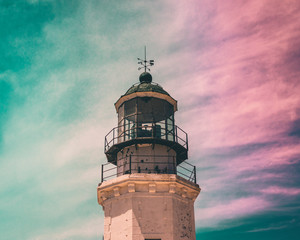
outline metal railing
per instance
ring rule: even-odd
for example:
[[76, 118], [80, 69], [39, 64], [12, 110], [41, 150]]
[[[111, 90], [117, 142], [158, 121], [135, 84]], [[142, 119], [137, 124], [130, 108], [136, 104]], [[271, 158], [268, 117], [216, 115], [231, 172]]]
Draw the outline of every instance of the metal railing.
[[188, 150], [188, 136], [186, 132], [179, 127], [175, 125], [174, 126], [166, 125], [168, 127], [163, 128], [159, 125], [151, 124], [153, 125], [147, 125], [131, 127], [130, 129], [124, 130], [124, 126], [119, 126], [114, 128], [105, 136], [105, 140], [104, 147], [105, 152], [109, 150], [113, 145], [134, 139], [147, 138], [153, 138], [166, 140], [178, 143], [179, 144]]
[[101, 182], [108, 180], [127, 174], [137, 173], [160, 174], [176, 174], [184, 178], [189, 181], [196, 183], [196, 167], [185, 161], [180, 164], [176, 166], [176, 156], [165, 156], [143, 155], [130, 155], [120, 159], [118, 159], [116, 165], [110, 163], [102, 164], [101, 169]]

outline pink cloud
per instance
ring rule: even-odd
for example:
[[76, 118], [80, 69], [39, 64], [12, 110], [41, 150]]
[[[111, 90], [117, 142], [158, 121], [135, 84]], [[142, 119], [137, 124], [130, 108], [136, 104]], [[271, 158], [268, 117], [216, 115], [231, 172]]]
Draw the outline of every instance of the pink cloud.
[[244, 182], [251, 182], [261, 180], [280, 180], [286, 177], [286, 174], [272, 173], [264, 173], [266, 174], [257, 175], [253, 175], [249, 177], [244, 177], [239, 181]]
[[257, 170], [261, 171], [265, 169], [270, 169], [283, 166], [281, 165], [291, 165], [297, 162], [292, 157], [296, 156], [299, 152], [300, 144], [292, 144], [288, 145], [267, 147], [260, 150], [254, 152], [245, 156], [240, 156], [233, 158], [233, 159], [220, 164], [220, 166], [227, 167], [230, 171], [232, 173], [240, 174], [245, 171], [257, 171]]
[[[300, 140], [297, 135], [291, 136], [290, 132], [296, 121], [300, 119], [300, 84], [299, 80], [300, 24], [299, 20], [300, 3], [296, 1], [216, 1], [203, 0], [205, 1], [189, 1], [186, 5], [186, 10], [180, 22], [189, 28], [183, 41], [187, 42], [183, 51], [175, 51], [168, 64], [180, 68], [165, 70], [167, 66], [163, 67], [165, 74], [171, 76], [171, 80], [162, 85], [171, 93], [175, 93], [174, 98], [178, 100], [179, 112], [176, 116], [177, 124], [189, 133], [190, 160], [199, 167], [199, 183], [203, 190], [200, 196], [203, 208], [197, 209], [196, 214], [200, 226], [207, 224], [218, 225], [222, 220], [242, 217], [275, 207], [279, 208], [281, 203], [274, 200], [266, 200], [269, 194], [299, 195], [297, 188], [273, 187], [270, 182], [276, 178], [276, 183], [283, 186], [288, 175], [287, 169], [299, 162]], [[246, 192], [249, 197], [227, 201], [229, 197], [223, 195], [230, 190], [232, 198], [237, 193]], [[222, 203], [211, 206], [209, 202], [215, 199], [222, 199]]]
[[268, 194], [272, 194], [289, 195], [299, 195], [300, 193], [300, 188], [288, 188], [276, 186], [270, 186], [270, 187], [260, 190], [260, 192]]
[[205, 208], [200, 208], [196, 209], [196, 221], [202, 226], [207, 224], [211, 226], [219, 223], [225, 220], [243, 217], [263, 211], [272, 206], [272, 204], [262, 198], [253, 196], [253, 197], [235, 199], [231, 201], [227, 202], [217, 203], [210, 203], [212, 205]]

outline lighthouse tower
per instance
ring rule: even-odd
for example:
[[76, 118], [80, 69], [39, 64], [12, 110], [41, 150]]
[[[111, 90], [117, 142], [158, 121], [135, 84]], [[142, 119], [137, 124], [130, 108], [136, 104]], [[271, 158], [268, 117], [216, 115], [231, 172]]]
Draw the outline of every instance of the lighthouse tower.
[[186, 161], [188, 154], [188, 136], [181, 128], [175, 125], [174, 114], [177, 110], [177, 102], [159, 85], [152, 82], [152, 76], [147, 71], [149, 66], [153, 65], [153, 60], [147, 61], [145, 53], [145, 60], [139, 59], [139, 63], [143, 65], [144, 71], [139, 78], [139, 83], [134, 85], [116, 101], [115, 106], [118, 116], [118, 125], [105, 136], [105, 153], [107, 157], [108, 163], [102, 165], [101, 182], [97, 188], [98, 202], [104, 209], [104, 240], [195, 240], [194, 202], [200, 192], [200, 188], [196, 183], [196, 169]]

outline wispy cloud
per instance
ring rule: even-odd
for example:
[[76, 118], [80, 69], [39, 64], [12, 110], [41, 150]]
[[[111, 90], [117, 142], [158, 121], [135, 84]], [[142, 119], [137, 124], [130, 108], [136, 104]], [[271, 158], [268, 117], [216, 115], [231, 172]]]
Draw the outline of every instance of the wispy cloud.
[[287, 228], [287, 226], [277, 226], [279, 227], [274, 227], [260, 228], [248, 231], [249, 232], [259, 232], [268, 231], [279, 230], [285, 228]]
[[93, 218], [88, 219], [90, 220], [84, 219], [81, 221], [76, 220], [75, 223], [72, 223], [72, 226], [67, 226], [62, 229], [55, 231], [53, 231], [36, 236], [30, 239], [31, 240], [41, 240], [54, 239], [59, 240], [80, 239], [99, 239], [103, 233], [101, 226], [103, 225], [103, 221], [100, 217], [95, 217]]
[[[208, 204], [211, 198], [226, 201], [234, 201], [240, 195], [251, 198], [258, 198], [268, 203], [261, 209], [253, 208], [252, 214], [279, 209], [284, 203], [277, 199], [269, 199], [267, 194], [280, 194], [297, 195], [297, 173], [289, 170], [299, 166], [300, 144], [297, 132], [297, 122], [299, 118], [300, 88], [298, 79], [300, 72], [295, 66], [299, 59], [299, 24], [297, 20], [300, 5], [293, 1], [284, 2], [255, 1], [238, 3], [234, 1], [202, 1], [190, 8], [185, 18], [186, 23], [194, 30], [193, 34], [186, 35], [189, 45], [194, 51], [188, 51], [182, 54], [184, 60], [189, 59], [185, 69], [186, 74], [184, 78], [180, 76], [175, 86], [169, 85], [170, 89], [178, 95], [180, 115], [177, 119], [190, 134], [191, 159], [199, 168], [199, 183], [203, 190], [197, 202], [197, 206], [208, 207], [208, 212], [217, 212], [218, 204], [214, 209]], [[202, 212], [198, 209], [196, 214], [200, 217]], [[274, 179], [279, 186], [274, 187]], [[242, 209], [238, 208], [237, 212], [243, 213]], [[238, 214], [232, 214], [235, 218], [239, 218]], [[209, 213], [207, 218], [214, 219]], [[223, 219], [221, 214], [216, 219]], [[290, 186], [285, 188], [288, 180]]]
[[270, 186], [270, 187], [263, 189], [259, 190], [263, 193], [270, 194], [277, 194], [290, 196], [293, 195], [299, 195], [300, 193], [300, 188], [287, 188], [276, 186]]
[[251, 216], [252, 214], [256, 214], [260, 212], [264, 211], [272, 206], [272, 203], [267, 201], [260, 197], [250, 196], [252, 197], [238, 198], [228, 202], [222, 201], [224, 202], [212, 202], [207, 208], [200, 207], [196, 209], [196, 220], [199, 225], [203, 227], [207, 227], [216, 228], [222, 221], [226, 220], [230, 220], [247, 216]]

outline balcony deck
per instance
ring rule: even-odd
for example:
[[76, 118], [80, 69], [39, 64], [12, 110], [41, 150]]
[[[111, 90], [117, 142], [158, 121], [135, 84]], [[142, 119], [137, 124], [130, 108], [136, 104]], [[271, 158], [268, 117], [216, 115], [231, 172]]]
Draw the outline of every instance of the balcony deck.
[[115, 127], [106, 135], [105, 140], [105, 145], [104, 147], [108, 162], [114, 163], [116, 161], [117, 153], [122, 149], [127, 146], [131, 146], [131, 145], [148, 143], [151, 144], [159, 144], [167, 146], [173, 149], [176, 153], [177, 157], [176, 159], [177, 165], [179, 164], [188, 158], [188, 137], [186, 132], [179, 127], [175, 125], [174, 130], [170, 131], [166, 129], [162, 128], [158, 129], [160, 130], [158, 133], [156, 126], [138, 127], [132, 128], [128, 130], [124, 131], [120, 134], [120, 127]]
[[[101, 171], [101, 183], [103, 182], [123, 175], [136, 173], [157, 174], [175, 174], [189, 181], [196, 183], [196, 167], [184, 160], [181, 164], [177, 165], [172, 157], [168, 156], [162, 156], [140, 155], [131, 155], [120, 159], [122, 164], [115, 165], [111, 163], [102, 164]], [[136, 161], [135, 158], [148, 157], [152, 161], [144, 162]]]

